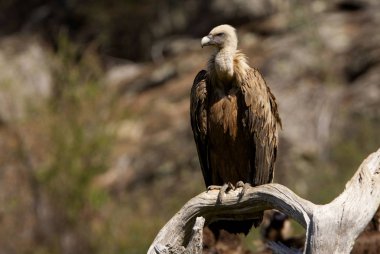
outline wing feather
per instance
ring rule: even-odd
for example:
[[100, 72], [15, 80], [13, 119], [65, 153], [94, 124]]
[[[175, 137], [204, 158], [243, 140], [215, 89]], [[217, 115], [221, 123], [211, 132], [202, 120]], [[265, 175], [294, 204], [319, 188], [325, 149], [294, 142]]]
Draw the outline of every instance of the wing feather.
[[190, 102], [190, 112], [191, 124], [196, 145], [199, 159], [204, 179], [206, 186], [211, 185], [211, 171], [209, 165], [208, 153], [207, 132], [207, 110], [206, 106], [207, 100], [207, 73], [204, 69], [196, 75], [191, 91]]
[[253, 178], [251, 182], [255, 185], [259, 185], [271, 182], [273, 180], [274, 164], [276, 158], [278, 142], [278, 127], [281, 127], [281, 121], [278, 112], [275, 98], [259, 72], [255, 69], [250, 68], [246, 73], [246, 75], [241, 85], [242, 93], [244, 97], [245, 107], [246, 113], [245, 111], [243, 122], [246, 123], [245, 130], [249, 139], [253, 141], [255, 154], [251, 156], [252, 161], [251, 170], [255, 170], [251, 174]]

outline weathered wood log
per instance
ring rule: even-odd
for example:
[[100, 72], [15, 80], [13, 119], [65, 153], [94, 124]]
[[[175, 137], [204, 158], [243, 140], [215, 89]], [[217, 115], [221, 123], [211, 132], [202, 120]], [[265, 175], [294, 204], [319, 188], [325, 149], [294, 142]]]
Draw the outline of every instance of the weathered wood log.
[[[261, 211], [269, 209], [277, 209], [293, 218], [306, 229], [306, 236], [304, 253], [349, 253], [353, 246], [355, 240], [372, 218], [380, 204], [380, 150], [370, 155], [361, 165], [350, 181], [346, 185], [345, 190], [331, 202], [325, 205], [317, 205], [299, 197], [288, 188], [279, 184], [268, 184], [250, 188], [241, 196], [241, 189], [233, 190], [226, 194], [223, 200], [223, 204], [216, 204], [218, 191], [203, 192], [186, 203], [178, 213], [161, 229], [148, 250], [148, 254], [169, 253], [202, 253], [202, 226], [218, 219], [226, 219], [237, 220], [257, 218]], [[198, 218], [202, 216], [205, 220]]]

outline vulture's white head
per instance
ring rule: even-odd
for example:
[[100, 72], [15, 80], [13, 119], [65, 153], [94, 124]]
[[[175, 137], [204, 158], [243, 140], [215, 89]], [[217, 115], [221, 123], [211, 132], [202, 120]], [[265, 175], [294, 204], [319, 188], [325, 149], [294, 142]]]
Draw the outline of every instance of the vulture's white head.
[[236, 32], [235, 28], [229, 25], [223, 24], [225, 25], [220, 25], [212, 29], [208, 35], [202, 38], [201, 43], [201, 47], [207, 46], [211, 46], [215, 47], [220, 50], [221, 49], [227, 48], [236, 50], [238, 41]]

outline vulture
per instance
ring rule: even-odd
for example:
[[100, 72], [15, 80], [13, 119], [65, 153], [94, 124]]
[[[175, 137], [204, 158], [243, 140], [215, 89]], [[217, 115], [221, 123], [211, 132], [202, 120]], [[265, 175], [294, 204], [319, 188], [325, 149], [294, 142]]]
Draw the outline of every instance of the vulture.
[[[215, 50], [208, 61], [207, 70], [201, 70], [196, 76], [191, 90], [190, 107], [191, 124], [204, 179], [207, 189], [219, 189], [218, 202], [222, 202], [223, 194], [233, 187], [243, 187], [242, 194], [248, 185], [255, 186], [272, 182], [277, 151], [278, 141], [278, 129], [282, 127], [275, 98], [270, 89], [257, 69], [250, 67], [244, 54], [237, 50], [238, 41], [236, 31], [231, 25], [221, 25], [212, 29], [210, 33], [201, 39], [201, 46], [212, 46]], [[220, 228], [232, 233], [248, 233], [254, 223], [256, 227], [261, 223], [261, 219], [245, 221], [217, 221], [208, 226], [218, 236]]]

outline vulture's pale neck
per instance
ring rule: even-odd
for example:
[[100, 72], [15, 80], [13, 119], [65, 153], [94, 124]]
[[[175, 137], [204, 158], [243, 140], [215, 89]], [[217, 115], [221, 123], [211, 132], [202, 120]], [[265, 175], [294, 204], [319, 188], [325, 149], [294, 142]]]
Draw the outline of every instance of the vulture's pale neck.
[[219, 80], [223, 82], [230, 82], [234, 75], [234, 58], [236, 50], [236, 48], [234, 47], [226, 47], [217, 51], [214, 56], [214, 62], [216, 74]]

